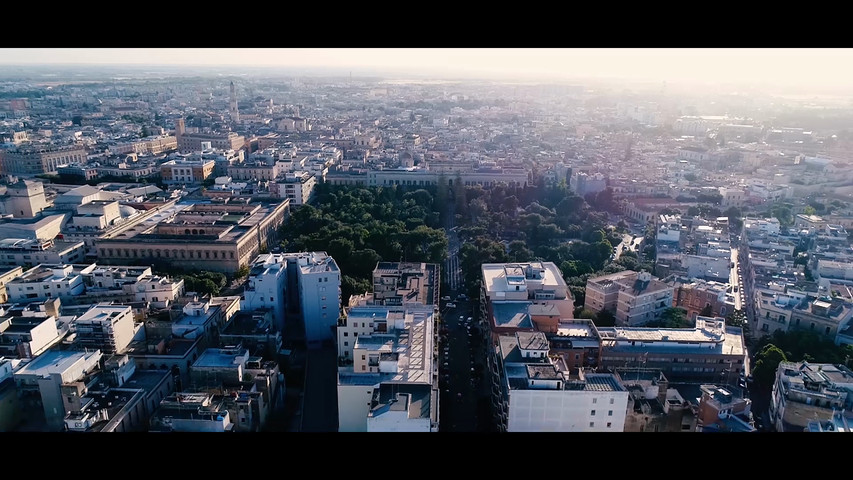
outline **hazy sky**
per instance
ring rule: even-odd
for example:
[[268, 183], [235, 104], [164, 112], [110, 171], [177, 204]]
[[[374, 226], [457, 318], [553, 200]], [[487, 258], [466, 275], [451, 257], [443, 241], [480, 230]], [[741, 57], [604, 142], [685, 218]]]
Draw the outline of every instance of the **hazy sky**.
[[724, 83], [760, 83], [787, 86], [819, 87], [853, 85], [853, 49], [622, 49], [618, 48], [590, 49], [557, 48], [553, 49], [430, 49], [395, 48], [375, 49], [353, 48], [284, 49], [280, 48], [193, 49], [181, 48], [53, 49], [35, 48], [31, 49], [0, 49], [0, 64], [43, 64], [48, 63], [187, 65], [238, 65], [352, 69], [362, 74], [372, 69], [418, 72], [422, 74], [555, 79], [588, 78], [595, 77]]

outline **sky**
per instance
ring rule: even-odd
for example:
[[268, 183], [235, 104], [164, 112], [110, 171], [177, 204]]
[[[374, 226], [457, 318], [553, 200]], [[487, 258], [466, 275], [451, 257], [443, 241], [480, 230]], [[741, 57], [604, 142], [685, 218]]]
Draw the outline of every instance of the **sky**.
[[41, 48], [21, 49], [0, 49], [0, 65], [69, 64], [101, 64], [237, 66], [348, 69], [359, 74], [371, 72], [409, 72], [423, 75], [554, 80], [579, 78], [601, 78], [676, 82], [748, 84], [812, 87], [833, 87], [853, 85], [853, 48], [779, 49], [695, 48], [635, 49], [613, 48], [590, 49], [558, 48], [479, 49], [461, 48], [302, 48], [296, 49], [274, 48], [195, 49], [185, 48], [77, 48], [57, 49]]

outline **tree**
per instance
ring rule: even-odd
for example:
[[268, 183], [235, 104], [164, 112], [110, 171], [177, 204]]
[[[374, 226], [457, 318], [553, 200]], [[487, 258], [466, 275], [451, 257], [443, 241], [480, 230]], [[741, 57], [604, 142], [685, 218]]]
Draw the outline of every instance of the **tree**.
[[235, 278], [238, 279], [247, 277], [249, 274], [249, 269], [248, 265], [241, 265], [235, 273]]
[[813, 215], [816, 213], [816, 209], [810, 205], [807, 205], [804, 209], [803, 211], [805, 215]]
[[613, 313], [606, 309], [604, 309], [596, 314], [593, 320], [596, 327], [604, 327], [615, 326], [616, 319]]
[[711, 317], [713, 314], [713, 310], [711, 305], [710, 304], [706, 304], [704, 308], [700, 311], [699, 315], [702, 316], [707, 317]]
[[756, 356], [756, 360], [752, 369], [752, 373], [755, 383], [764, 389], [769, 390], [775, 381], [776, 373], [779, 363], [787, 361], [786, 355], [780, 348], [773, 344], [769, 344], [764, 346]]

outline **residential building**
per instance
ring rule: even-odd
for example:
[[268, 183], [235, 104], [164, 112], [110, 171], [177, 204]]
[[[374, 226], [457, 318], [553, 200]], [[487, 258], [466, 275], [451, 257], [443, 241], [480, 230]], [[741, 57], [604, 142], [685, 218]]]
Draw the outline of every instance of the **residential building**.
[[66, 432], [144, 432], [148, 430], [150, 416], [156, 409], [162, 399], [174, 391], [174, 380], [169, 370], [138, 370], [134, 361], [125, 355], [115, 355], [104, 359], [104, 372], [91, 381], [85, 382], [81, 381], [71, 382], [62, 385], [63, 406], [66, 413], [64, 420]]
[[699, 379], [718, 381], [722, 378], [730, 385], [744, 367], [745, 351], [742, 329], [725, 325], [725, 319], [697, 316], [694, 328], [601, 327], [597, 328], [601, 337], [601, 368], [612, 370], [621, 367], [639, 367], [660, 369], [670, 380]]
[[302, 205], [307, 203], [311, 200], [316, 183], [316, 177], [306, 172], [294, 172], [292, 173], [285, 173], [282, 178], [275, 182], [270, 184], [270, 189], [271, 193], [278, 196], [278, 198], [289, 198], [292, 206]]
[[658, 369], [634, 368], [615, 368], [615, 374], [624, 388], [628, 391], [629, 396], [624, 431], [629, 432], [678, 432], [693, 431], [695, 427], [695, 419], [688, 405], [678, 390], [670, 387], [670, 383], [664, 374]]
[[540, 432], [544, 431], [575, 432], [597, 431], [602, 432], [623, 432], [628, 398], [627, 392], [612, 373], [590, 373], [583, 370], [570, 371], [560, 357], [552, 358], [549, 354], [549, 344], [544, 332], [518, 332], [510, 335], [499, 335], [497, 345], [493, 389], [494, 401], [500, 430], [511, 432]]
[[68, 299], [85, 291], [82, 275], [75, 273], [73, 265], [61, 264], [44, 264], [32, 268], [22, 275], [7, 283], [8, 298], [13, 302], [30, 302], [55, 298]]
[[66, 412], [62, 392], [62, 385], [80, 380], [96, 370], [102, 357], [102, 353], [98, 350], [84, 352], [68, 350], [49, 350], [25, 365], [13, 374], [21, 397], [25, 403], [34, 402], [42, 406], [47, 427], [49, 431], [61, 431], [64, 427], [64, 420]]
[[35, 358], [60, 341], [65, 332], [61, 332], [57, 327], [57, 320], [55, 316], [40, 312], [34, 312], [23, 310], [21, 316], [16, 316], [11, 312], [6, 312], [9, 316], [0, 316], [0, 356], [8, 358]]
[[0, 265], [12, 265], [29, 267], [41, 264], [63, 264], [78, 263], [85, 260], [86, 250], [84, 241], [43, 240], [33, 239], [5, 238], [0, 241]]
[[233, 431], [236, 427], [225, 404], [226, 396], [203, 393], [182, 392], [170, 395], [162, 400], [157, 410], [151, 417], [149, 431], [174, 432], [220, 432]]
[[307, 342], [315, 346], [325, 341], [334, 340], [334, 329], [337, 324], [341, 306], [340, 290], [341, 274], [333, 258], [322, 252], [305, 252], [301, 253], [267, 254], [259, 255], [252, 264], [247, 285], [244, 290], [241, 306], [242, 310], [272, 309], [276, 328], [283, 332], [287, 315], [298, 317]]
[[23, 271], [22, 266], [17, 266], [13, 267], [0, 267], [0, 304], [4, 304], [8, 302], [7, 284], [12, 280], [22, 275]]
[[362, 334], [345, 340], [352, 343], [352, 363], [338, 368], [337, 388], [339, 432], [401, 432], [405, 431], [436, 432], [439, 426], [438, 373], [436, 341], [437, 335], [434, 307], [414, 304], [400, 306], [383, 306], [373, 305], [350, 308], [347, 317], [348, 322], [362, 324]]
[[615, 313], [617, 324], [631, 326], [645, 324], [659, 319], [664, 310], [673, 306], [673, 287], [664, 283], [653, 277], [647, 272], [624, 271], [613, 274], [588, 279], [585, 301], [585, 307], [596, 311], [607, 310]]
[[190, 370], [190, 383], [189, 388], [194, 391], [203, 391], [210, 388], [219, 389], [223, 383], [243, 382], [248, 360], [250, 359], [249, 351], [240, 345], [221, 348], [207, 348], [193, 364]]
[[487, 324], [493, 336], [504, 333], [539, 330], [556, 333], [561, 320], [573, 318], [574, 300], [558, 267], [552, 262], [530, 262], [526, 263], [486, 264], [481, 265], [482, 275], [480, 309], [480, 317]]
[[77, 344], [87, 349], [98, 349], [107, 354], [124, 353], [136, 333], [142, 326], [135, 327], [131, 306], [123, 305], [99, 304], [94, 306], [74, 321]]
[[407, 262], [378, 262], [373, 271], [373, 304], [395, 306], [413, 302], [417, 302], [426, 305], [438, 305], [440, 280], [438, 264], [434, 264]]
[[573, 174], [570, 180], [570, 187], [573, 192], [579, 196], [584, 197], [589, 194], [594, 194], [604, 190], [607, 186], [606, 178], [602, 174], [598, 173], [592, 174], [590, 175], [584, 172], [578, 172]]
[[697, 431], [704, 432], [753, 432], [757, 431], [752, 420], [751, 407], [751, 400], [736, 392], [734, 387], [719, 387], [715, 385], [701, 385], [702, 394], [697, 413]]
[[549, 337], [551, 355], [560, 356], [568, 369], [594, 369], [598, 367], [600, 361], [601, 339], [597, 328], [591, 320], [583, 319], [567, 319], [561, 321], [556, 334]]
[[704, 316], [725, 317], [735, 306], [729, 302], [726, 296], [728, 285], [723, 283], [698, 279], [685, 280], [684, 282], [677, 281], [674, 293], [674, 306], [684, 309], [687, 313], [688, 318], [693, 319], [707, 310], [711, 311]]
[[282, 335], [273, 322], [273, 313], [271, 309], [258, 309], [249, 311], [238, 311], [220, 334], [220, 343], [224, 345], [242, 345], [254, 356], [260, 356], [268, 358], [275, 358], [282, 346]]
[[791, 431], [803, 432], [813, 420], [821, 422], [832, 420], [836, 412], [843, 410], [850, 410], [853, 405], [853, 371], [842, 365], [810, 363], [804, 361], [799, 363], [789, 362], [781, 362], [777, 368], [776, 377], [773, 387], [769, 411], [770, 419], [776, 431], [780, 432]]

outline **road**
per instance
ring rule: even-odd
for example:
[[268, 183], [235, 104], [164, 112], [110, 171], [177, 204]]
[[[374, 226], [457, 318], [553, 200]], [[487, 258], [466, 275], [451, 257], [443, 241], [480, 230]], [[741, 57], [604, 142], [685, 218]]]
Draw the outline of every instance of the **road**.
[[738, 250], [735, 248], [731, 248], [731, 261], [732, 265], [730, 272], [729, 282], [732, 288], [732, 293], [734, 297], [735, 309], [740, 311], [743, 307], [744, 299], [744, 290], [742, 287], [742, 282], [740, 276], [740, 268], [738, 260]]
[[459, 258], [459, 251], [461, 244], [458, 236], [456, 232], [454, 208], [450, 208], [447, 213], [446, 228], [445, 228], [448, 239], [448, 257], [444, 263], [444, 268], [446, 279], [451, 291], [447, 294], [455, 293], [463, 288], [463, 280]]
[[[486, 365], [485, 349], [483, 339], [484, 332], [476, 326], [475, 315], [476, 304], [468, 301], [458, 301], [455, 308], [442, 308], [440, 342], [440, 431], [461, 432], [473, 432], [485, 430], [491, 423], [491, 416], [488, 407], [487, 385], [482, 380]], [[469, 323], [468, 318], [473, 318]]]

